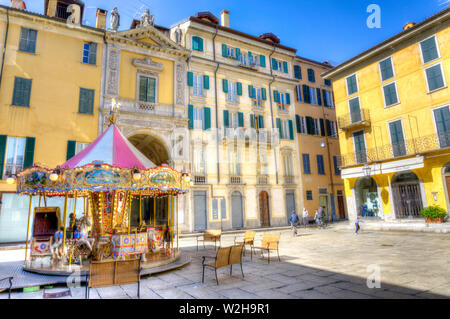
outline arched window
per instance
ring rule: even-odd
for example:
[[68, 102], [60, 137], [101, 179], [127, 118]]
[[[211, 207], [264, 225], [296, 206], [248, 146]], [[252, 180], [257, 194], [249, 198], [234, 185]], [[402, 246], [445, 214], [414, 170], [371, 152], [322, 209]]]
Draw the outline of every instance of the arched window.
[[193, 36], [192, 39], [192, 49], [195, 50], [203, 52], [203, 39], [197, 36]]

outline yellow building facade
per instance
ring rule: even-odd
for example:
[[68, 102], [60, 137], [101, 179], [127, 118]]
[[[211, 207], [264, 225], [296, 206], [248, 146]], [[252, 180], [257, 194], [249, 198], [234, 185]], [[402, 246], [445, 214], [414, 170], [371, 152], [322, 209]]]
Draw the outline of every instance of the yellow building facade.
[[341, 154], [342, 177], [345, 181], [345, 190], [350, 219], [354, 219], [358, 213], [368, 217], [380, 218], [386, 221], [420, 217], [420, 212], [424, 207], [436, 205], [449, 211], [450, 171], [450, 117], [449, 112], [450, 92], [448, 85], [450, 78], [450, 9], [446, 9], [420, 23], [405, 26], [404, 31], [327, 72], [322, 76], [333, 81]]

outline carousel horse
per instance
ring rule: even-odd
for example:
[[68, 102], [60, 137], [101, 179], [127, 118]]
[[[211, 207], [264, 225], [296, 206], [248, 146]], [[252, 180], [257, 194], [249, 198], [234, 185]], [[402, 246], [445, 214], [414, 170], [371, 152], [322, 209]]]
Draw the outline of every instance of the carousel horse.
[[93, 239], [88, 238], [88, 233], [89, 233], [88, 229], [91, 225], [90, 219], [85, 216], [76, 220], [74, 227], [73, 235], [73, 239], [71, 253], [74, 262], [81, 261], [82, 257], [87, 257], [92, 254]]
[[58, 261], [61, 262], [64, 254], [63, 255], [62, 247], [64, 234], [63, 230], [58, 230], [60, 231], [55, 232], [54, 236], [53, 243], [50, 247], [50, 248], [52, 255], [54, 261]]

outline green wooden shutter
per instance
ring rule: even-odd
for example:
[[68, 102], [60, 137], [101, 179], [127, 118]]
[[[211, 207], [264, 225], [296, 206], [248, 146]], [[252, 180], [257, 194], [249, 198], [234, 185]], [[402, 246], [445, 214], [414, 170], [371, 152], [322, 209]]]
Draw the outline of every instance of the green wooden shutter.
[[320, 88], [316, 88], [317, 97], [318, 105], [322, 105], [321, 90]]
[[309, 87], [308, 85], [304, 85], [302, 86], [303, 92], [304, 102], [307, 103], [311, 103], [311, 99]]
[[223, 112], [224, 118], [224, 127], [229, 127], [229, 114], [228, 110], [224, 110]]
[[24, 163], [23, 168], [25, 169], [29, 167], [33, 166], [34, 159], [35, 139], [34, 137], [26, 137], [25, 153], [24, 158]]
[[273, 70], [277, 70], [277, 62], [275, 58], [272, 58], [272, 68]]
[[260, 129], [264, 129], [264, 115], [263, 117], [262, 115], [258, 117], [258, 125]]
[[326, 94], [326, 90], [322, 89], [322, 95], [323, 101], [323, 105], [327, 107], [331, 107], [331, 104], [330, 106], [327, 100]]
[[89, 48], [89, 64], [96, 65], [97, 49], [97, 43], [90, 43]]
[[325, 136], [326, 135], [325, 132], [325, 124], [324, 119], [319, 119], [321, 134], [321, 136]]
[[223, 87], [223, 91], [224, 93], [228, 93], [228, 83], [227, 79], [223, 79], [222, 81]]
[[194, 50], [198, 50], [198, 37], [194, 36], [192, 38], [192, 49]]
[[438, 58], [438, 52], [436, 46], [435, 37], [432, 37], [422, 42], [421, 43], [422, 54], [424, 62], [425, 63], [426, 63], [433, 60]]
[[240, 127], [244, 127], [244, 117], [242, 112], [238, 112], [238, 126]]
[[253, 98], [253, 87], [254, 86], [250, 85], [248, 87], [249, 98]]
[[279, 94], [277, 90], [274, 90], [273, 93], [274, 101], [275, 103], [279, 103]]
[[288, 73], [288, 63], [285, 61], [283, 61], [283, 69], [284, 73]]
[[204, 130], [207, 130], [211, 128], [211, 112], [209, 107], [204, 107]]
[[289, 93], [285, 93], [286, 99], [286, 105], [290, 105], [291, 104], [290, 95]]
[[295, 65], [294, 68], [294, 77], [297, 79], [302, 79], [301, 71], [301, 67], [299, 65]]
[[199, 51], [203, 52], [203, 39], [198, 37], [197, 44], [198, 48], [198, 52]]
[[12, 104], [18, 106], [24, 106], [29, 107], [30, 103], [30, 98], [32, 82], [32, 79], [28, 79], [17, 77], [15, 77], [13, 95], [13, 100]]
[[261, 55], [259, 56], [260, 60], [260, 66], [264, 68], [266, 67], [265, 55], [264, 57], [264, 55]]
[[237, 48], [235, 49], [236, 55], [236, 60], [239, 60], [240, 58], [241, 53], [239, 48]]
[[241, 82], [237, 82], [237, 94], [238, 96], [242, 96], [242, 84]]
[[252, 114], [250, 114], [250, 124], [251, 128], [255, 128], [255, 116]]
[[139, 101], [146, 101], [147, 95], [147, 88], [148, 78], [144, 77], [140, 77], [139, 92]]
[[7, 135], [0, 135], [0, 181], [3, 177], [3, 173], [6, 154]]
[[228, 56], [227, 53], [227, 46], [226, 44], [222, 44], [222, 55], [223, 57], [227, 57]]
[[294, 140], [294, 137], [293, 124], [292, 120], [289, 120], [289, 128], [290, 140]]
[[187, 72], [187, 80], [188, 86], [192, 87], [193, 85], [193, 72]]
[[301, 133], [301, 130], [300, 117], [297, 113], [295, 116], [296, 122], [296, 129], [297, 133]]
[[193, 112], [193, 105], [189, 104], [188, 107], [188, 119], [189, 117], [188, 127], [189, 129], [193, 129], [194, 125]]
[[203, 78], [203, 83], [204, 89], [208, 89], [207, 90], [210, 88], [209, 81], [209, 77], [208, 75], [204, 75]]
[[276, 121], [276, 125], [278, 129], [280, 138], [281, 140], [283, 137], [281, 123], [281, 119], [279, 118], [277, 118]]
[[267, 100], [267, 95], [266, 90], [265, 88], [261, 88], [261, 92], [262, 100], [265, 101]]
[[76, 141], [73, 141], [69, 140], [67, 144], [66, 160], [70, 160], [75, 154], [76, 150]]

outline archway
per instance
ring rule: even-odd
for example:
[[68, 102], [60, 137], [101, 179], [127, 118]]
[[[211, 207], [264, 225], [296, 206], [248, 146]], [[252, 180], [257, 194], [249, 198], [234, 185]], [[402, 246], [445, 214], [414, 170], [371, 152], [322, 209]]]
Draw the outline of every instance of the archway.
[[355, 187], [355, 192], [357, 213], [362, 215], [362, 217], [369, 218], [367, 217], [381, 218], [381, 214], [380, 209], [381, 205], [381, 201], [378, 195], [378, 187], [374, 179], [369, 176], [359, 178], [356, 182]]
[[261, 227], [269, 227], [270, 225], [269, 203], [269, 197], [267, 192], [265, 191], [261, 191], [259, 195], [259, 199], [260, 217], [260, 221]]
[[450, 163], [449, 161], [442, 169], [442, 174], [445, 192], [446, 201], [447, 205], [447, 209], [450, 209]]
[[[169, 212], [169, 197], [156, 198], [142, 197], [144, 198], [135, 197], [132, 202], [131, 221], [131, 226], [138, 226], [140, 223], [141, 214], [142, 216], [142, 222], [146, 225], [151, 226], [162, 227], [167, 223], [167, 219]], [[164, 164], [168, 164], [169, 160], [169, 153], [162, 141], [154, 136], [146, 134], [136, 134], [128, 137], [128, 140], [143, 154], [157, 166]]]
[[243, 213], [242, 196], [240, 192], [236, 191], [234, 192], [233, 192], [231, 197], [232, 199], [232, 227], [235, 228], [242, 228], [243, 226]]
[[420, 217], [420, 212], [423, 208], [422, 194], [421, 193], [420, 182], [416, 174], [412, 171], [398, 172], [394, 175], [391, 184], [393, 196], [393, 203], [394, 205], [396, 218], [415, 218]]

